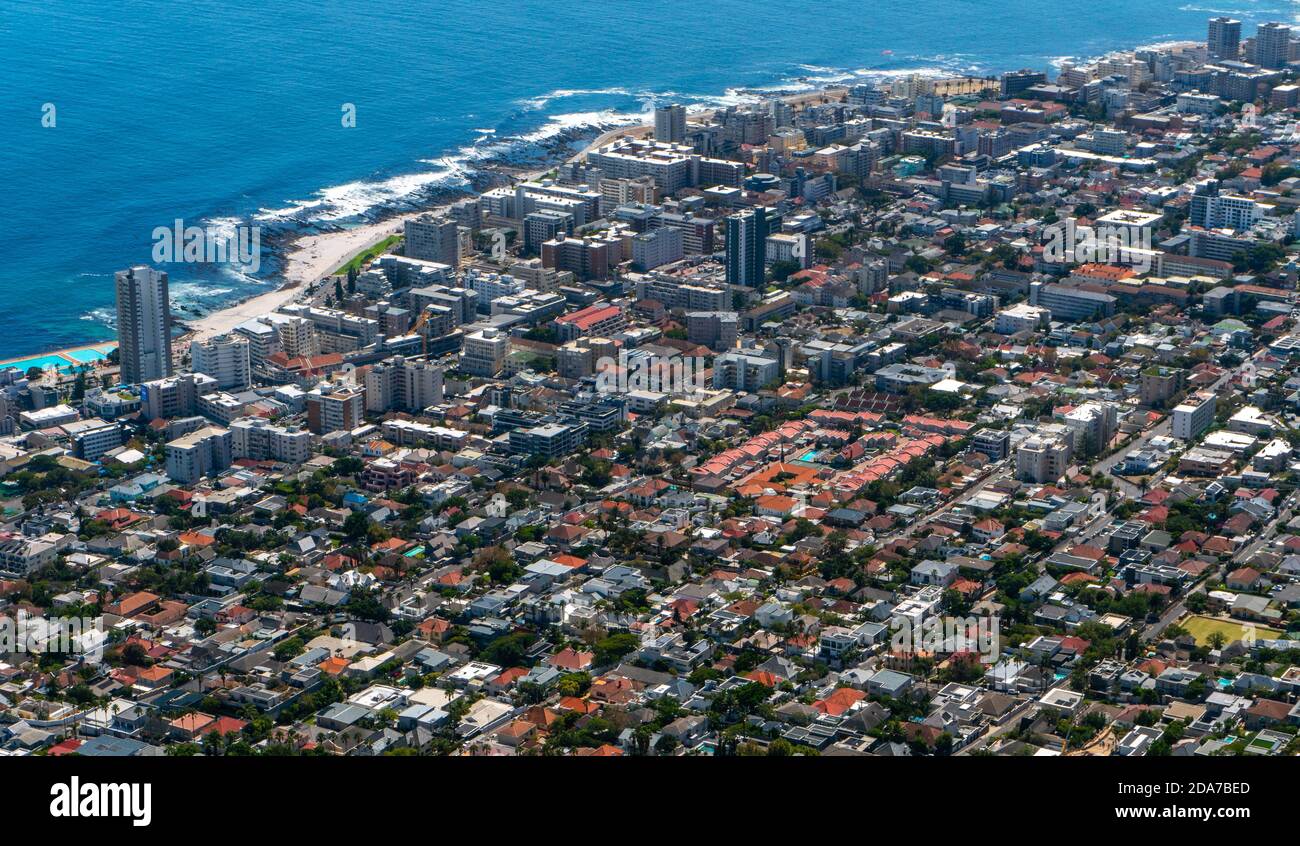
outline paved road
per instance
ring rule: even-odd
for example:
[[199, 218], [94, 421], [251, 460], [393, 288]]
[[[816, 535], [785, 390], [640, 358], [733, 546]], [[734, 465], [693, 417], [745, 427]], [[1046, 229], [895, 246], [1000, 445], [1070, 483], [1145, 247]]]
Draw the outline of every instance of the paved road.
[[[1294, 491], [1279, 507], [1277, 514], [1258, 534], [1257, 538], [1237, 553], [1233, 558], [1234, 565], [1242, 565], [1271, 542], [1277, 531], [1278, 527], [1290, 521], [1300, 493]], [[1207, 570], [1200, 581], [1181, 599], [1167, 610], [1156, 623], [1147, 625], [1140, 636], [1141, 642], [1149, 642], [1157, 638], [1169, 624], [1180, 618], [1186, 611], [1186, 599], [1194, 594], [1204, 592], [1211, 578], [1221, 575], [1223, 568], [1216, 567]]]
[[977, 478], [977, 482], [954, 496], [942, 506], [919, 517], [903, 528], [893, 532], [882, 538], [876, 538], [877, 547], [883, 547], [895, 541], [908, 538], [919, 528], [931, 525], [938, 516], [950, 510], [1004, 477], [1003, 470], [1005, 471], [1007, 459], [987, 465]]
[[[1105, 475], [1110, 474], [1113, 467], [1122, 461], [1128, 453], [1142, 449], [1155, 437], [1167, 435], [1171, 428], [1171, 419], [1168, 415], [1128, 445], [1109, 456], [1096, 462], [1093, 466], [1093, 472]], [[1155, 486], [1165, 474], [1163, 470], [1152, 477], [1145, 488], [1134, 484], [1119, 476], [1110, 476], [1117, 490], [1134, 499], [1140, 499], [1146, 491]]]
[[[1128, 445], [1093, 465], [1094, 472], [1110, 474], [1113, 467], [1122, 461], [1128, 453], [1144, 448], [1154, 437], [1168, 435], [1171, 429], [1172, 413], [1169, 413], [1159, 422]], [[1118, 476], [1111, 475], [1117, 490], [1134, 499], [1140, 499], [1146, 491], [1156, 487], [1167, 473], [1162, 470], [1151, 477], [1144, 488], [1134, 484]], [[1216, 391], [1240, 372], [1242, 368], [1227, 369], [1207, 390]]]
[[[977, 740], [955, 753], [955, 756], [966, 756], [987, 746], [998, 738], [1014, 730], [1019, 724], [1020, 720], [1030, 708], [1034, 706], [1048, 691], [1044, 691], [1039, 696], [1028, 699], [1013, 709], [999, 726], [995, 727]], [[1051, 688], [1060, 687], [1062, 683], [1058, 683]]]

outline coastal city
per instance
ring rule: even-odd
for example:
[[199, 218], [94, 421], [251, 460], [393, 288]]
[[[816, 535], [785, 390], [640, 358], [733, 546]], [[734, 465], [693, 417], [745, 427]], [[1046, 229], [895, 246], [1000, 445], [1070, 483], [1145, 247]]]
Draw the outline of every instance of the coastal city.
[[176, 314], [165, 264], [258, 261], [256, 231], [216, 234], [182, 220], [158, 222], [158, 253], [115, 271], [116, 339], [0, 363], [0, 757], [495, 756], [1282, 757], [1300, 752], [1300, 25], [1209, 19], [1204, 38], [990, 75], [899, 74], [708, 108], [656, 101], [641, 125], [619, 125], [489, 189], [357, 227], [309, 235], [291, 247], [280, 288], [207, 315]]

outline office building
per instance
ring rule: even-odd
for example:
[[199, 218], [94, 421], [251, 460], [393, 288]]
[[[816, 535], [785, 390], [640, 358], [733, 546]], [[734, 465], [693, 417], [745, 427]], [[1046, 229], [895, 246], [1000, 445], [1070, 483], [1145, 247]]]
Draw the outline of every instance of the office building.
[[145, 266], [136, 266], [116, 273], [116, 303], [121, 379], [125, 384], [137, 384], [170, 376], [173, 372], [171, 349], [171, 320], [167, 274]]

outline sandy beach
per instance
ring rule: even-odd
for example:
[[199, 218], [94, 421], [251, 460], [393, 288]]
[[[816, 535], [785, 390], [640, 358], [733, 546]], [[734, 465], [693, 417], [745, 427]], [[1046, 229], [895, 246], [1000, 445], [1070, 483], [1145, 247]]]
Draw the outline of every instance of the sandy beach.
[[[403, 229], [405, 221], [416, 216], [445, 209], [448, 204], [405, 214], [344, 231], [303, 236], [293, 241], [286, 258], [283, 282], [279, 288], [187, 322], [191, 329], [186, 338], [203, 339], [231, 331], [236, 325], [292, 302], [312, 286], [353, 257]], [[643, 137], [653, 128], [648, 125], [624, 125], [602, 132], [569, 159], [576, 160], [589, 151], [623, 135]], [[786, 100], [797, 107], [806, 103], [843, 96], [843, 89], [833, 88], [787, 96]], [[550, 171], [549, 167], [517, 176], [523, 180], [536, 178]], [[692, 110], [691, 117], [708, 116], [714, 108]]]
[[373, 224], [368, 224], [344, 231], [304, 236], [294, 241], [291, 250], [287, 255], [283, 282], [279, 288], [212, 313], [189, 323], [193, 330], [190, 337], [200, 339], [226, 333], [238, 324], [276, 309], [294, 300], [312, 285], [345, 263], [353, 256], [394, 234], [401, 232], [406, 220], [423, 212], [406, 214]]
[[[286, 256], [283, 282], [279, 288], [187, 322], [192, 331], [185, 336], [190, 339], [202, 339], [229, 332], [234, 326], [294, 301], [306, 291], [358, 254], [391, 236], [402, 232], [406, 221], [423, 214], [434, 213], [450, 208], [449, 203], [418, 211], [406, 213], [377, 222], [342, 231], [303, 236], [293, 241]], [[524, 180], [541, 177], [549, 168], [519, 175]]]

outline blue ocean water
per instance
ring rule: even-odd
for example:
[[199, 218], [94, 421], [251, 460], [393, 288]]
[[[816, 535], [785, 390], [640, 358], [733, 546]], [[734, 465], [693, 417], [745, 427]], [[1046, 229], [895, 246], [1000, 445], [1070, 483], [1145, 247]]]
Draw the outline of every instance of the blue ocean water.
[[[275, 232], [359, 223], [391, 206], [418, 201], [421, 192], [462, 184], [476, 159], [504, 149], [522, 151], [567, 127], [606, 125], [643, 113], [658, 99], [697, 105], [738, 101], [742, 89], [795, 90], [869, 73], [1004, 71], [1161, 41], [1204, 38], [1206, 18], [1225, 12], [1252, 23], [1295, 17], [1287, 0], [1217, 0], [1204, 6], [1171, 0], [930, 0], [826, 0], [811, 6], [774, 0], [603, 0], [418, 0], [403, 3], [283, 0], [271, 3], [223, 0], [0, 0], [0, 186], [0, 359], [112, 337], [113, 271], [150, 258], [153, 230], [179, 219], [198, 225], [255, 221]], [[193, 265], [171, 265], [173, 300], [184, 317], [274, 287], [274, 264], [264, 264], [259, 278]], [[355, 104], [356, 127], [341, 126], [341, 107]], [[46, 103], [55, 106], [55, 127], [41, 125]]]

